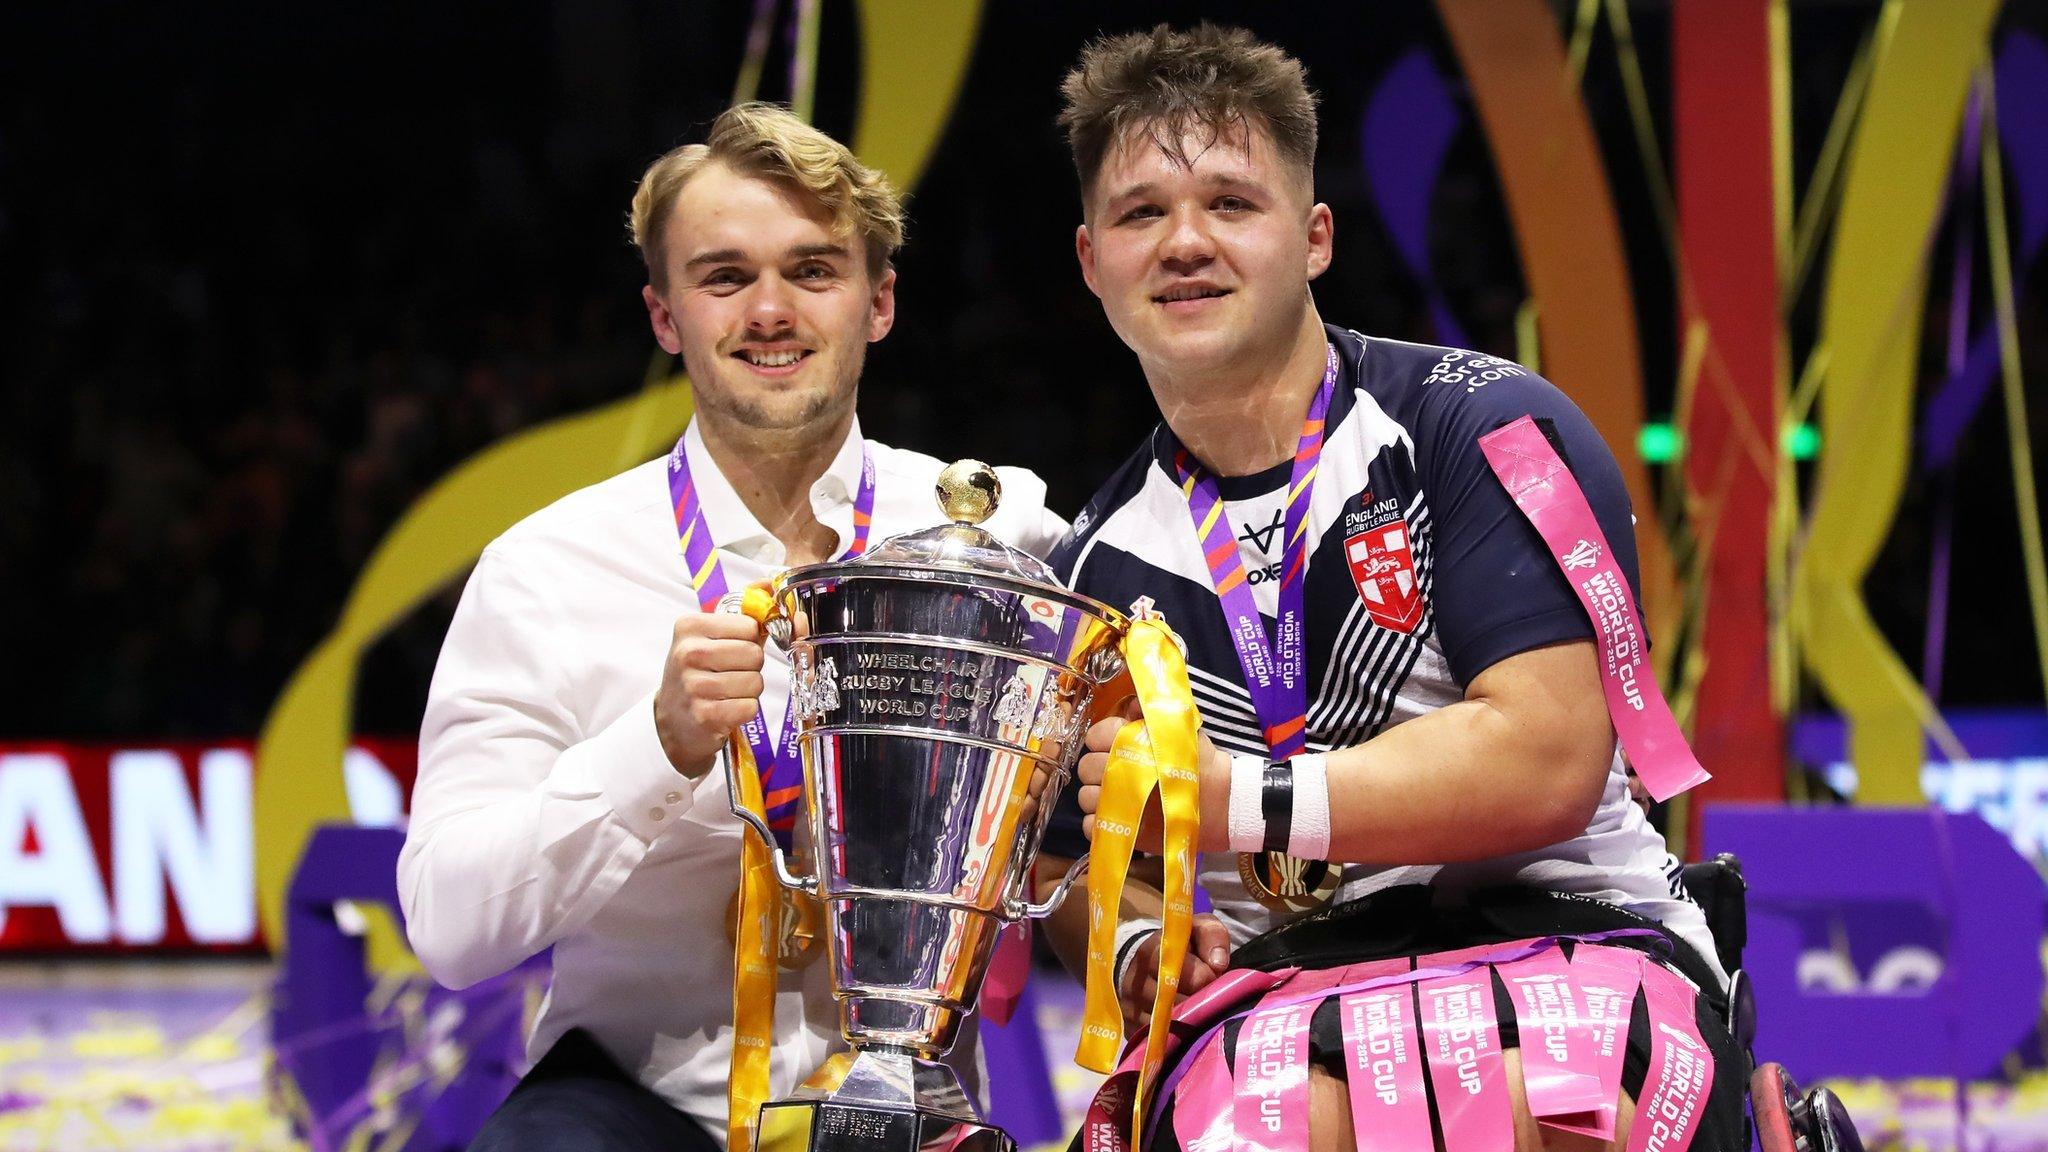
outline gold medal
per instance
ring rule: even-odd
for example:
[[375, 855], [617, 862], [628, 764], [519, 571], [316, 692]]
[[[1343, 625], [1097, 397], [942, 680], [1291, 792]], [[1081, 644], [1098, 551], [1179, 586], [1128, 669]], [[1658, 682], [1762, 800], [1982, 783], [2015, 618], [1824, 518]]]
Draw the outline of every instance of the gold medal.
[[1296, 914], [1314, 910], [1331, 901], [1340, 884], [1342, 869], [1325, 861], [1303, 859], [1276, 852], [1262, 851], [1238, 854], [1238, 870], [1241, 881], [1248, 892], [1265, 907], [1278, 914]]
[[[809, 894], [778, 888], [776, 921], [771, 926], [771, 934], [776, 942], [778, 966], [785, 971], [798, 971], [814, 963], [822, 952], [823, 910], [819, 901]], [[728, 941], [736, 941], [739, 894], [736, 890], [725, 912], [725, 931]]]

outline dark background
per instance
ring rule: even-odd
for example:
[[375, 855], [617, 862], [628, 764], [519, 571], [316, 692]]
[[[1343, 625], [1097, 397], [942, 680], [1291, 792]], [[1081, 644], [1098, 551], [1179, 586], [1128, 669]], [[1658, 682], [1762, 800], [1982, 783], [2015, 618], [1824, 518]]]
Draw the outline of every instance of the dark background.
[[[633, 393], [653, 355], [623, 216], [637, 176], [662, 150], [698, 136], [732, 91], [750, 6], [646, 0], [512, 0], [506, 3], [297, 0], [287, 3], [9, 5], [0, 15], [0, 666], [0, 738], [251, 736], [293, 668], [331, 626], [358, 569], [380, 536], [424, 488], [463, 458], [512, 431]], [[1250, 27], [1303, 58], [1324, 101], [1319, 193], [1337, 213], [1337, 263], [1316, 289], [1325, 317], [1376, 334], [1431, 341], [1418, 290], [1395, 263], [1371, 204], [1357, 141], [1364, 100], [1390, 62], [1416, 44], [1458, 73], [1433, 10], [1423, 2], [1073, 6], [995, 1], [987, 7], [966, 88], [911, 208], [895, 332], [870, 354], [861, 418], [872, 436], [946, 457], [970, 455], [1037, 468], [1069, 516], [1156, 418], [1134, 363], [1073, 268], [1074, 176], [1054, 123], [1058, 80], [1087, 36], [1209, 16]], [[1965, 442], [1944, 704], [2040, 702], [1997, 396]], [[1481, 350], [1511, 356], [1524, 285], [1484, 142], [1469, 116], [1438, 189], [1432, 246], [1452, 306]], [[1602, 139], [1632, 258], [1643, 347], [1650, 412], [1667, 415], [1675, 370], [1672, 277], [1629, 126], [1611, 38], [1596, 37], [1584, 92]], [[1802, 191], [1855, 49], [1876, 18], [1876, 3], [1794, 4], [1795, 168]], [[457, 589], [452, 588], [367, 655], [357, 693], [360, 731], [411, 733]], [[1918, 473], [1867, 590], [1878, 619], [1911, 666], [1922, 658], [1931, 484]], [[851, 0], [826, 3], [817, 122], [849, 138], [859, 50]], [[2034, 268], [2020, 309], [2035, 431], [2048, 404], [2048, 268]], [[1659, 3], [1630, 10], [1668, 148], [1668, 10]], [[1942, 232], [1923, 348], [1931, 380], [1942, 360], [1948, 231]], [[2040, 0], [2011, 5], [2003, 26], [2048, 29]], [[1795, 349], [1810, 346], [1815, 292], [1795, 309]], [[781, 34], [761, 95], [787, 95]]]

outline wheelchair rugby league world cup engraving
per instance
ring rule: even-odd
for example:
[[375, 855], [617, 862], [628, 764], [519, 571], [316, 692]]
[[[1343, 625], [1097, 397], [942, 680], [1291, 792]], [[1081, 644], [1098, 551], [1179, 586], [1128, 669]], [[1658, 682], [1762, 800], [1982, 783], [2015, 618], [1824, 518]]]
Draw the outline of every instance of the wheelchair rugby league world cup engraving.
[[[1093, 691], [1122, 670], [1117, 647], [1129, 623], [1120, 612], [1061, 588], [1047, 566], [977, 526], [996, 509], [1001, 489], [992, 468], [962, 460], [941, 473], [937, 493], [944, 524], [891, 538], [854, 560], [795, 568], [777, 582], [768, 633], [791, 654], [805, 784], [803, 816], [816, 874], [797, 876], [774, 851], [778, 879], [823, 901], [833, 989], [853, 1058], [835, 1083], [806, 1087], [761, 1109], [759, 1139], [764, 1147], [1012, 1152], [1015, 1141], [984, 1120], [952, 1069], [942, 1062], [976, 1003], [998, 933], [1008, 922], [1047, 915], [1061, 904], [1086, 862], [1077, 863], [1047, 900], [1032, 904], [1026, 887], [1053, 803], [1076, 759]], [[768, 831], [735, 803], [735, 811], [774, 850]]]

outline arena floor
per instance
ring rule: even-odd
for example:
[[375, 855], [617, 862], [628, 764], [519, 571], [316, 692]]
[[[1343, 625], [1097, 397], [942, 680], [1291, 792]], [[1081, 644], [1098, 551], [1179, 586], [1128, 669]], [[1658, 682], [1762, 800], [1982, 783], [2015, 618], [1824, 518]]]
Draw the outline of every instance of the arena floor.
[[[266, 1077], [268, 1035], [265, 1008], [272, 967], [257, 961], [148, 962], [11, 961], [0, 965], [0, 1152], [282, 1152], [304, 1148], [269, 1099]], [[2014, 1084], [1973, 1084], [1966, 1117], [1958, 1114], [1950, 1081], [1836, 1083], [1871, 1148], [1918, 1152], [2048, 1152], [2048, 1075], [2038, 1074]], [[1076, 1124], [1097, 1079], [1067, 1062], [1079, 1021], [1079, 990], [1068, 982], [1043, 975], [1037, 993], [1053, 1081], [1068, 1128]]]

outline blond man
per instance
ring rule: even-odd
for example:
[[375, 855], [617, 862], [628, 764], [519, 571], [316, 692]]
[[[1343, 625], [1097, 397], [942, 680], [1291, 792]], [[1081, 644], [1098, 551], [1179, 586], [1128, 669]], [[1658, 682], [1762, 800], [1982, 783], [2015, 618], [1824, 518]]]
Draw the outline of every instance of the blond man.
[[[865, 349], [892, 329], [902, 208], [886, 181], [837, 142], [775, 106], [745, 104], [720, 115], [705, 142], [675, 149], [648, 168], [632, 201], [631, 231], [648, 271], [642, 294], [656, 342], [685, 362], [697, 412], [673, 451], [540, 510], [485, 549], [450, 627], [425, 710], [419, 776], [399, 879], [411, 941], [429, 972], [451, 987], [470, 986], [551, 947], [551, 985], [528, 1042], [536, 1066], [471, 1146], [483, 1150], [666, 1150], [723, 1146], [732, 1037], [732, 956], [726, 918], [739, 880], [741, 827], [726, 807], [727, 735], [759, 714], [771, 742], [756, 758], [786, 768], [796, 752], [783, 735], [790, 671], [745, 618], [716, 611], [720, 595], [793, 566], [836, 558], [937, 519], [932, 496], [940, 461], [863, 438], [855, 409]], [[826, 969], [787, 940], [770, 1062], [773, 1095], [787, 1094], [822, 1063], [840, 1041]], [[1009, 542], [1043, 556], [1065, 527], [1043, 507], [1044, 484], [1029, 472], [1000, 468], [1006, 499], [988, 526]]]

